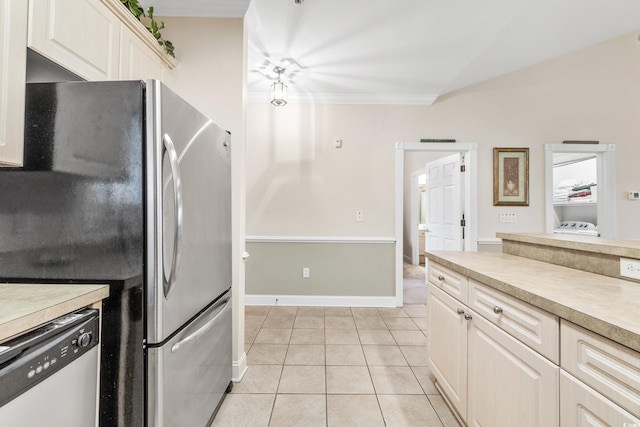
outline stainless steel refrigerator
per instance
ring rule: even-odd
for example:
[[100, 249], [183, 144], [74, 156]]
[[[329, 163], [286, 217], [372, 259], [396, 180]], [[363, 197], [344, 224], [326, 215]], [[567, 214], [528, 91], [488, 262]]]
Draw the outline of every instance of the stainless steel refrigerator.
[[100, 426], [208, 426], [231, 383], [231, 236], [230, 135], [158, 81], [27, 83], [24, 168], [0, 169], [0, 276], [4, 282], [109, 283], [110, 296], [103, 305], [102, 347], [100, 389]]

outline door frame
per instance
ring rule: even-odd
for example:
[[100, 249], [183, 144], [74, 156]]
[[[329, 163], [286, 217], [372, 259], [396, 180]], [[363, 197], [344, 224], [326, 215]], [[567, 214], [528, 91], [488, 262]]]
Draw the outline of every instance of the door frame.
[[425, 174], [424, 168], [412, 171], [410, 186], [410, 210], [411, 208], [410, 217], [410, 241], [412, 249], [411, 254], [411, 261], [412, 265], [419, 265], [419, 228], [418, 230], [420, 200], [418, 196], [419, 184], [419, 177]]
[[464, 246], [464, 251], [477, 251], [477, 143], [412, 143], [396, 142], [395, 214], [396, 266], [395, 270], [396, 306], [401, 308], [403, 304], [403, 246], [404, 242], [403, 235], [404, 213], [404, 160], [405, 152], [423, 152], [427, 151], [449, 153], [464, 153], [467, 170], [463, 175], [465, 192], [464, 199], [464, 208], [466, 223]]

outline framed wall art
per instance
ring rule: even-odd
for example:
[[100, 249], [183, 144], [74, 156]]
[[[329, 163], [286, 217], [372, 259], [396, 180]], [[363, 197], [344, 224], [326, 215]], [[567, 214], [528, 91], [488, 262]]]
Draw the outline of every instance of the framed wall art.
[[493, 194], [494, 206], [529, 206], [529, 148], [493, 148], [493, 183], [494, 189]]

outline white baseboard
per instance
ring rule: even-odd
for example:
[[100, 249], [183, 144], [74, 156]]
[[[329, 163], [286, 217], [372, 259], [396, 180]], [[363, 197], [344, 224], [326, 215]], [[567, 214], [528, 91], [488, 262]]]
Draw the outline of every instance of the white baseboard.
[[235, 383], [241, 381], [247, 370], [247, 363], [246, 354], [244, 351], [241, 356], [239, 361], [232, 361], [232, 381]]
[[295, 295], [245, 295], [245, 305], [261, 305], [274, 306], [278, 305], [285, 306], [317, 306], [340, 307], [396, 307], [396, 298], [393, 296], [382, 297], [370, 296], [317, 296]]

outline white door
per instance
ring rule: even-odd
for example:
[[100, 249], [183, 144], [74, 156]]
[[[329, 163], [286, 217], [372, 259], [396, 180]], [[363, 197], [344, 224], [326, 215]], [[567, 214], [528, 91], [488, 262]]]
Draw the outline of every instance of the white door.
[[425, 164], [425, 170], [427, 177], [426, 187], [427, 201], [427, 208], [425, 250], [463, 250], [463, 241], [461, 221], [462, 219], [460, 153], [451, 155]]

